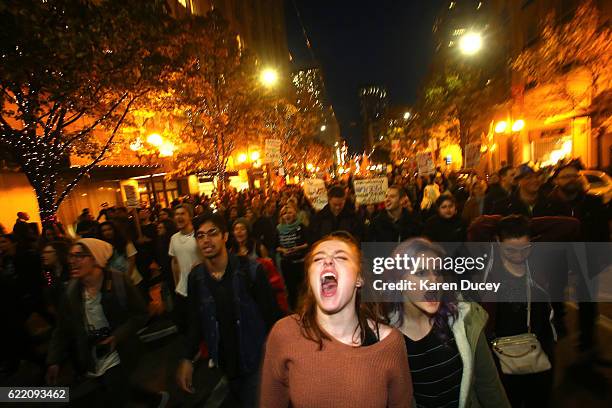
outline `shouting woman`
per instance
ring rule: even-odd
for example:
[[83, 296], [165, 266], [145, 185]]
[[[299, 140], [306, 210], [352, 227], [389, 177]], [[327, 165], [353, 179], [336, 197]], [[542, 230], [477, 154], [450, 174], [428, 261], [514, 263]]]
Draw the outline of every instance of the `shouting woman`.
[[348, 234], [327, 236], [313, 245], [305, 260], [307, 290], [299, 313], [280, 320], [272, 329], [268, 338], [262, 372], [260, 396], [260, 406], [265, 407], [373, 407], [409, 407], [412, 399], [412, 390], [405, 347], [401, 334], [396, 330], [382, 324], [370, 307], [360, 301], [361, 289], [363, 285], [360, 248]]

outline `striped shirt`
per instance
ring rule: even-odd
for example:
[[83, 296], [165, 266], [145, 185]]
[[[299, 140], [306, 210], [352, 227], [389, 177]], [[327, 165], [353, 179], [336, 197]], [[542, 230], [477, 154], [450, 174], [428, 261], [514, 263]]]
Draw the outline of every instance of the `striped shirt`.
[[458, 407], [463, 365], [455, 340], [451, 332], [447, 329], [444, 342], [433, 329], [422, 339], [414, 341], [404, 335], [414, 390], [414, 396], [417, 407], [432, 408], [445, 408]]

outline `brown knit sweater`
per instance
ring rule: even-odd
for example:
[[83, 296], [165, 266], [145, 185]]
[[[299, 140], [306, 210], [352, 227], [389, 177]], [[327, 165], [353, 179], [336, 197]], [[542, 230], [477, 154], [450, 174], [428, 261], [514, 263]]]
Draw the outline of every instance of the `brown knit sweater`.
[[270, 332], [267, 342], [262, 372], [260, 396], [260, 408], [284, 407], [306, 408], [329, 407], [337, 408], [348, 407], [410, 407], [412, 402], [412, 386], [404, 340], [400, 332], [395, 329], [385, 338], [371, 346], [359, 347], [352, 347], [336, 340], [324, 341], [322, 350], [318, 350], [318, 344], [305, 338], [300, 331], [300, 326], [296, 316], [289, 316], [277, 322]]

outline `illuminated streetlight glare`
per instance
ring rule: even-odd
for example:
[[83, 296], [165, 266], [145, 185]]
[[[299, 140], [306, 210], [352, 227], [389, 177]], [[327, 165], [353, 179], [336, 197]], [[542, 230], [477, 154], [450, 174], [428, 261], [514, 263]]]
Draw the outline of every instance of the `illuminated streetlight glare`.
[[158, 147], [162, 145], [163, 141], [163, 139], [161, 135], [157, 133], [151, 133], [147, 138], [147, 142], [152, 145]]
[[173, 143], [166, 141], [159, 146], [159, 156], [162, 157], [169, 157], [173, 156], [175, 149], [175, 147]]
[[519, 119], [513, 123], [511, 128], [513, 132], [517, 132], [521, 131], [524, 127], [525, 125], [525, 121], [521, 119]]
[[271, 68], [267, 68], [262, 71], [261, 78], [262, 83], [266, 86], [271, 87], [275, 85], [277, 83], [278, 79], [278, 75], [277, 71]]
[[461, 37], [459, 45], [461, 52], [467, 55], [472, 55], [478, 52], [482, 47], [482, 36], [478, 33], [470, 32], [472, 33], [468, 33]]
[[130, 148], [132, 151], [136, 151], [140, 150], [143, 147], [142, 140], [139, 138], [130, 144]]
[[411, 115], [411, 113], [409, 112], [405, 112], [403, 116], [404, 119], [409, 119]]
[[243, 153], [242, 153], [238, 155], [238, 159], [237, 157], [239, 163], [243, 163], [246, 162], [247, 158], [247, 155]]
[[322, 132], [326, 130], [326, 125], [322, 125], [320, 128], [320, 129]]
[[495, 133], [504, 133], [506, 130], [508, 125], [506, 121], [499, 121], [495, 126]]
[[260, 154], [259, 151], [255, 151], [251, 153], [250, 157], [251, 161], [255, 162], [256, 161], [260, 158]]

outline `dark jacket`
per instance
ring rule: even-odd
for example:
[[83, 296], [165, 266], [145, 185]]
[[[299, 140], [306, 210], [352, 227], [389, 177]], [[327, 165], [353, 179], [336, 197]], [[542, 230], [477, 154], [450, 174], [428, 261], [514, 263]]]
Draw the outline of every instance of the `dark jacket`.
[[275, 222], [274, 221], [273, 217], [269, 217], [261, 216], [256, 219], [253, 223], [252, 228], [252, 233], [253, 237], [263, 243], [263, 244], [271, 253], [275, 253], [276, 249], [278, 246], [278, 240], [279, 240]]
[[605, 242], [609, 241], [609, 228], [610, 212], [609, 208], [604, 205], [600, 197], [590, 195], [583, 193], [578, 195], [574, 200], [568, 201], [563, 200], [559, 191], [555, 189], [548, 195], [546, 199], [541, 201], [534, 210], [534, 216], [559, 216], [572, 217], [580, 220], [582, 228], [583, 240], [589, 242]]
[[[137, 331], [145, 325], [148, 318], [146, 306], [139, 292], [132, 285], [126, 275], [120, 272], [107, 270], [101, 290], [102, 299], [101, 304], [116, 342], [122, 365], [133, 365], [137, 356], [138, 344]], [[71, 353], [75, 362], [77, 371], [82, 373], [95, 369], [85, 323], [85, 315], [82, 283], [77, 279], [72, 279], [69, 283], [61, 303], [58, 315], [58, 324], [52, 336], [47, 357], [47, 365], [61, 364]]]
[[[231, 274], [227, 277], [232, 280], [232, 294], [235, 307], [234, 315], [238, 317], [235, 323], [238, 340], [239, 350], [224, 350], [228, 353], [237, 353], [239, 357], [240, 374], [250, 374], [257, 370], [261, 361], [263, 347], [267, 334], [274, 323], [282, 316], [262, 266], [258, 264], [252, 275], [249, 263], [255, 261], [230, 254], [226, 273]], [[220, 334], [216, 311], [215, 301], [206, 283], [208, 271], [204, 264], [200, 264], [191, 271], [188, 282], [188, 296], [190, 308], [190, 320], [182, 357], [191, 360], [197, 352], [201, 339], [206, 343], [211, 358], [218, 366], [220, 349]]]
[[496, 203], [501, 200], [507, 199], [509, 197], [510, 193], [503, 188], [499, 183], [495, 183], [490, 185], [488, 189], [484, 198], [483, 210], [483, 214], [489, 215], [494, 214], [494, 208], [497, 204]]
[[323, 237], [335, 231], [346, 231], [352, 234], [354, 238], [360, 241], [363, 236], [363, 226], [360, 218], [355, 211], [346, 206], [343, 209], [337, 217], [333, 215], [329, 207], [329, 203], [313, 217], [309, 226], [310, 232], [310, 242], [311, 244], [317, 241]]
[[382, 211], [374, 218], [366, 235], [366, 240], [373, 242], [401, 242], [409, 238], [417, 236], [422, 232], [422, 225], [419, 218], [410, 213], [407, 209], [404, 208], [399, 219], [394, 222], [389, 215], [387, 211]]
[[450, 219], [445, 219], [437, 215], [435, 215], [428, 219], [424, 228], [423, 234], [432, 241], [437, 242], [465, 242], [467, 235], [467, 227], [465, 222], [458, 215]]
[[511, 215], [523, 215], [529, 218], [533, 216], [533, 212], [537, 204], [533, 207], [530, 208], [527, 204], [520, 199], [519, 192], [518, 190], [508, 196], [494, 201], [485, 214], [506, 216]]

